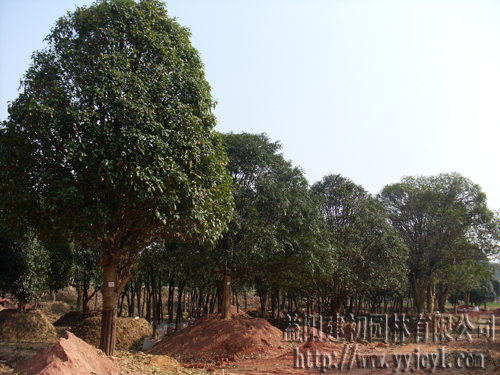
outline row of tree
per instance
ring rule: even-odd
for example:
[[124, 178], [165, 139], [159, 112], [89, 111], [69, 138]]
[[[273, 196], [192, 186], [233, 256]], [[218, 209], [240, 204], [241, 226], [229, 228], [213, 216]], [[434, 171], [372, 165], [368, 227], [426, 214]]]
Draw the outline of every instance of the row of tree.
[[160, 268], [176, 274], [174, 278], [163, 277], [169, 284], [194, 293], [202, 300], [207, 301], [217, 288], [222, 313], [226, 313], [229, 297], [224, 288], [229, 281], [233, 286], [233, 293], [255, 290], [260, 299], [263, 317], [270, 308], [272, 318], [278, 319], [287, 298], [289, 311], [295, 311], [303, 302], [309, 311], [315, 309], [328, 314], [382, 310], [381, 305], [390, 305], [391, 311], [403, 311], [403, 301], [413, 303], [409, 311], [424, 312], [426, 299], [428, 311], [443, 310], [448, 298], [455, 302], [458, 294], [468, 304], [471, 293], [476, 304], [495, 297], [493, 290], [493, 269], [488, 257], [497, 254], [499, 229], [497, 215], [487, 208], [485, 195], [477, 185], [457, 173], [426, 177], [404, 177], [400, 183], [387, 185], [376, 198], [348, 179], [339, 175], [329, 175], [309, 187], [301, 170], [288, 163], [279, 152], [281, 144], [270, 141], [264, 134], [223, 134], [229, 162], [227, 167], [231, 177], [235, 209], [227, 230], [215, 246], [200, 244], [171, 244], [160, 250], [151, 266], [151, 273], [160, 272]]
[[[224, 286], [230, 281], [233, 297], [254, 289], [260, 298], [262, 316], [279, 320], [285, 307], [290, 314], [304, 304], [308, 312], [315, 310], [325, 314], [400, 311], [424, 312], [424, 303], [427, 297], [428, 311], [443, 310], [447, 299], [456, 304], [458, 298], [478, 304], [495, 298], [499, 283], [492, 280], [494, 271], [487, 257], [497, 253], [498, 219], [487, 207], [484, 193], [469, 180], [457, 174], [446, 174], [430, 177], [406, 177], [399, 183], [386, 186], [375, 198], [360, 186], [339, 175], [328, 175], [310, 187], [300, 169], [292, 166], [279, 152], [281, 146], [263, 134], [222, 134], [222, 140], [228, 156], [227, 170], [232, 179], [232, 190], [235, 208], [232, 219], [220, 240], [215, 243], [173, 241], [153, 244], [143, 249], [118, 302], [119, 314], [138, 315], [158, 324], [166, 315], [170, 321], [180, 322], [186, 307], [192, 317], [209, 314], [217, 304], [224, 314], [231, 294], [224, 293]], [[22, 305], [46, 292], [54, 292], [71, 283], [76, 286], [83, 311], [89, 311], [89, 302], [101, 288], [100, 247], [92, 241], [57, 244], [39, 241], [31, 231], [17, 244], [2, 228], [0, 239], [0, 290], [14, 296]], [[168, 297], [162, 301], [162, 287], [168, 287]]]

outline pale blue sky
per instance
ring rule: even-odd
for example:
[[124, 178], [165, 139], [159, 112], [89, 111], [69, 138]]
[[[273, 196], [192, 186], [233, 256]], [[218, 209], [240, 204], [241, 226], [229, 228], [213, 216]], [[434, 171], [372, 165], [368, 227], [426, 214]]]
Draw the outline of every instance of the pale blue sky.
[[[170, 15], [193, 31], [192, 43], [200, 51], [214, 96], [220, 102], [216, 110], [219, 131], [267, 133], [271, 140], [281, 140], [285, 157], [303, 168], [309, 181], [313, 183], [329, 173], [340, 173], [376, 195], [386, 184], [398, 182], [403, 175], [426, 175], [457, 171], [481, 186], [488, 196], [491, 209], [500, 209], [500, 177], [497, 166], [500, 161], [498, 143], [500, 116], [500, 2], [476, 0], [464, 1], [344, 0], [306, 1], [204, 1], [176, 0], [166, 2]], [[7, 117], [7, 101], [15, 99], [20, 78], [29, 66], [32, 51], [43, 48], [42, 41], [58, 17], [80, 5], [90, 5], [93, 1], [75, 0], [0, 0], [0, 120]]]

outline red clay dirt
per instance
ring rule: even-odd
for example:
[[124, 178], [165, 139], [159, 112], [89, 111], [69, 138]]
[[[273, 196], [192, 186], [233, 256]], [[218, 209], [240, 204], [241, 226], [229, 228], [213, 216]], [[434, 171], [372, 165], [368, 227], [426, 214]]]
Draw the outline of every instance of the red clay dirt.
[[[173, 336], [166, 338], [147, 353], [127, 351], [118, 351], [116, 359], [104, 357], [102, 352], [85, 343], [70, 333], [50, 350], [39, 353], [23, 365], [16, 367], [15, 371], [26, 371], [28, 365], [33, 369], [26, 374], [38, 373], [48, 375], [63, 374], [142, 374], [153, 375], [168, 374], [206, 374], [208, 370], [215, 374], [231, 375], [240, 374], [320, 374], [320, 369], [313, 366], [309, 368], [294, 368], [294, 357], [293, 350], [297, 345], [300, 353], [334, 353], [334, 363], [348, 363], [354, 352], [365, 358], [382, 354], [392, 363], [394, 355], [415, 355], [415, 353], [435, 353], [444, 348], [447, 356], [446, 361], [452, 364], [455, 353], [484, 353], [485, 369], [471, 369], [451, 367], [446, 369], [437, 369], [434, 373], [445, 375], [455, 374], [460, 375], [479, 373], [483, 375], [493, 375], [500, 374], [500, 360], [498, 322], [495, 342], [483, 337], [474, 337], [471, 343], [466, 340], [435, 343], [412, 343], [401, 345], [380, 341], [371, 343], [366, 341], [351, 343], [335, 340], [330, 337], [317, 341], [302, 343], [284, 341], [282, 332], [262, 319], [252, 318], [241, 312], [229, 320], [224, 320], [217, 314], [197, 320], [193, 325], [178, 332]], [[326, 373], [346, 373], [353, 375], [407, 373], [426, 374], [430, 372], [429, 365], [424, 369], [406, 371], [402, 368], [360, 368], [355, 360], [353, 368], [327, 369]], [[340, 361], [344, 350], [346, 354], [345, 361]], [[176, 358], [180, 363], [166, 355]], [[89, 369], [84, 366], [96, 366]]]
[[[192, 326], [163, 341], [151, 349], [149, 353], [159, 355], [166, 354], [177, 359], [187, 367], [196, 368], [203, 368], [221, 375], [223, 368], [226, 375], [245, 374], [319, 374], [321, 369], [313, 366], [308, 368], [296, 368], [293, 349], [298, 347], [300, 353], [332, 353], [332, 362], [338, 366], [344, 362], [343, 369], [327, 368], [325, 373], [348, 373], [352, 375], [388, 374], [409, 372], [419, 374], [429, 374], [429, 362], [423, 362], [427, 368], [415, 369], [411, 367], [407, 370], [395, 366], [394, 358], [406, 355], [414, 356], [420, 352], [428, 358], [430, 354], [439, 353], [441, 349], [446, 355], [446, 363], [452, 364], [450, 368], [434, 370], [439, 374], [446, 375], [454, 374], [459, 375], [479, 372], [484, 375], [500, 374], [500, 353], [498, 349], [498, 339], [492, 342], [484, 337], [475, 337], [471, 343], [466, 340], [432, 343], [408, 343], [403, 345], [380, 341], [372, 342], [365, 341], [352, 343], [336, 340], [330, 337], [325, 338], [321, 341], [309, 341], [305, 343], [292, 343], [283, 341], [282, 332], [271, 326], [265, 320], [249, 317], [245, 315], [235, 316], [230, 320], [221, 319], [219, 314], [200, 319]], [[455, 366], [454, 358], [459, 354], [477, 353], [484, 353], [485, 368], [466, 369]], [[386, 357], [387, 368], [369, 368], [374, 356], [382, 356]], [[344, 352], [346, 358], [341, 361]]]
[[90, 374], [109, 375], [119, 375], [124, 372], [120, 367], [113, 362], [110, 358], [106, 357], [96, 349], [67, 331], [65, 337], [60, 340], [58, 344], [54, 345], [49, 351], [42, 351], [32, 358], [15, 368], [16, 372], [26, 371], [26, 375], [36, 374], [47, 375], [86, 375]]
[[283, 340], [281, 331], [273, 326], [264, 319], [252, 318], [242, 313], [233, 315], [232, 319], [222, 319], [218, 313], [196, 320], [192, 326], [188, 327], [174, 335], [165, 339], [150, 350], [149, 353], [154, 354], [171, 356], [184, 363], [208, 363], [218, 365], [229, 362], [271, 355], [275, 356], [281, 354], [285, 349], [286, 344]]

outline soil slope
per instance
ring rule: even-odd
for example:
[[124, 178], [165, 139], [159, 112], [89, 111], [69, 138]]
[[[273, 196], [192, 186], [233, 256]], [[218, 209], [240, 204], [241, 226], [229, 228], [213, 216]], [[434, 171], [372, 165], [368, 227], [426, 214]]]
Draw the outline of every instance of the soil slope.
[[170, 337], [165, 338], [148, 352], [152, 354], [165, 354], [175, 358], [184, 363], [195, 362], [214, 363], [218, 365], [224, 362], [240, 360], [278, 354], [282, 352], [286, 343], [282, 341], [282, 332], [263, 319], [253, 318], [243, 314], [233, 315], [233, 319], [222, 319], [218, 313], [207, 317], [198, 319], [193, 325], [182, 330]]
[[15, 372], [24, 372], [28, 375], [34, 374], [49, 375], [86, 375], [90, 374], [109, 375], [119, 375], [123, 372], [118, 365], [95, 349], [69, 332], [66, 332], [66, 336], [62, 339], [48, 351], [43, 351], [39, 353], [31, 359], [16, 367]]

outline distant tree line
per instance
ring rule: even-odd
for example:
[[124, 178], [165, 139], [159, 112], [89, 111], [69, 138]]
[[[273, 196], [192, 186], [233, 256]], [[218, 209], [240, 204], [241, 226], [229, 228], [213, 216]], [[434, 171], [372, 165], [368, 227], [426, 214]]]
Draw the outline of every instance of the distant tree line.
[[[330, 314], [359, 314], [371, 312], [444, 312], [446, 302], [478, 305], [497, 299], [500, 286], [489, 258], [498, 252], [498, 216], [486, 206], [486, 196], [477, 185], [457, 173], [403, 178], [399, 183], [388, 185], [375, 197], [346, 177], [332, 174], [309, 186], [301, 170], [291, 165], [279, 152], [281, 145], [262, 134], [222, 134], [222, 140], [228, 156], [227, 171], [232, 180], [231, 189], [235, 206], [232, 219], [222, 237], [215, 243], [173, 241], [156, 242], [144, 248], [118, 300], [118, 315], [138, 315], [158, 324], [166, 316], [169, 322], [179, 323], [184, 316], [197, 317], [217, 311], [226, 315], [231, 297], [254, 292], [259, 296], [261, 316], [279, 323], [284, 313], [300, 312]], [[27, 232], [22, 241], [15, 242], [5, 228], [0, 231], [0, 290], [13, 296], [22, 306], [44, 293], [54, 292], [70, 284], [77, 288], [78, 308], [90, 312], [90, 300], [100, 291], [101, 279], [98, 244], [93, 241], [60, 243], [40, 242], [32, 232]]]

